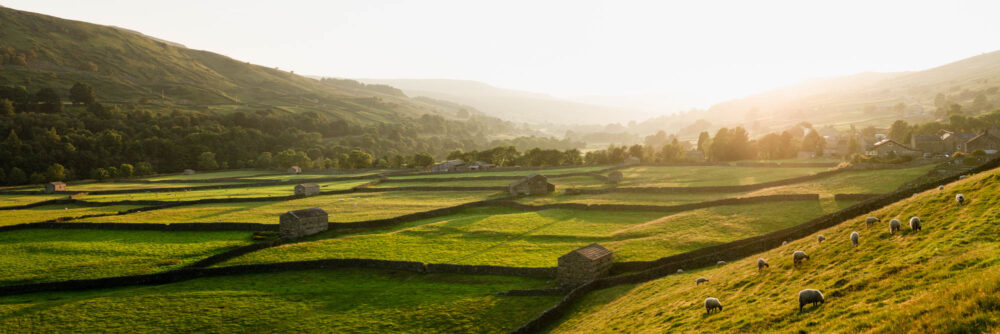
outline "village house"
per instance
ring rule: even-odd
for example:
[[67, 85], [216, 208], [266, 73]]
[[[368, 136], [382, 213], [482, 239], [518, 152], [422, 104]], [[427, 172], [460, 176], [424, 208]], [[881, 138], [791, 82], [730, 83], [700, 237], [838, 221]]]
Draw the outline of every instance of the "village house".
[[546, 177], [536, 173], [534, 173], [522, 179], [509, 184], [508, 189], [511, 196], [544, 194], [554, 192], [556, 186], [548, 182]]
[[601, 277], [607, 276], [613, 263], [613, 253], [607, 249], [595, 243], [590, 245], [574, 250], [558, 258], [557, 277], [558, 284], [565, 287], [576, 286]]
[[45, 185], [45, 191], [43, 192], [50, 194], [54, 193], [58, 191], [65, 191], [66, 189], [66, 185], [65, 183], [56, 181], [57, 182], [50, 182], [46, 184]]
[[319, 194], [321, 188], [315, 183], [305, 183], [294, 186], [294, 196], [301, 196], [305, 197]]
[[300, 174], [302, 173], [302, 169], [298, 166], [292, 166], [287, 170], [289, 174]]
[[323, 210], [319, 208], [311, 208], [301, 210], [289, 211], [279, 217], [279, 227], [280, 235], [285, 238], [297, 238], [314, 234], [328, 230], [328, 214]]
[[969, 153], [981, 150], [988, 154], [996, 154], [1000, 148], [1000, 136], [994, 135], [995, 132], [985, 131], [984, 132], [971, 139], [964, 144], [963, 151]]
[[468, 168], [463, 160], [455, 159], [457, 160], [450, 160], [430, 166], [430, 172], [454, 172], [467, 171]]
[[885, 139], [875, 144], [866, 154], [870, 156], [876, 156], [881, 158], [885, 158], [897, 156], [916, 156], [920, 155], [920, 152], [912, 149], [891, 139]]
[[970, 140], [976, 137], [979, 134], [973, 133], [966, 133], [946, 132], [941, 135], [945, 151], [941, 153], [946, 153], [959, 152], [964, 150], [965, 144]]

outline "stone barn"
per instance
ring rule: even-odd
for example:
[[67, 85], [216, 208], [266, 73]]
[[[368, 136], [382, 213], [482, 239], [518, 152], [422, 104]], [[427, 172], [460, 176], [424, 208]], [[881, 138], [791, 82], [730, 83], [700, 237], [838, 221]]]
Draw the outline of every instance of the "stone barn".
[[300, 174], [302, 173], [302, 169], [298, 166], [292, 166], [287, 170], [289, 174]]
[[328, 214], [323, 210], [319, 208], [306, 209], [291, 211], [281, 215], [279, 219], [279, 228], [281, 236], [287, 238], [297, 238], [311, 235], [328, 230]]
[[314, 183], [305, 183], [294, 186], [294, 196], [311, 196], [319, 194], [320, 190], [318, 184]]
[[510, 183], [508, 188], [511, 196], [543, 194], [554, 192], [556, 186], [548, 182], [546, 177], [536, 173], [535, 173], [513, 183]]
[[54, 193], [58, 191], [65, 191], [66, 189], [66, 185], [65, 183], [56, 181], [57, 182], [50, 182], [46, 184], [45, 185], [45, 193], [50, 193], [48, 194]]
[[558, 284], [562, 286], [576, 286], [595, 279], [607, 276], [612, 266], [613, 260], [613, 253], [607, 249], [595, 243], [590, 245], [574, 250], [558, 258], [557, 279]]
[[191, 169], [185, 169], [183, 172], [184, 175], [191, 175], [195, 174], [195, 171]]
[[612, 172], [608, 174], [607, 179], [608, 177], [608, 183], [612, 184], [616, 184], [620, 183], [623, 179], [623, 173], [620, 171], [612, 171]]

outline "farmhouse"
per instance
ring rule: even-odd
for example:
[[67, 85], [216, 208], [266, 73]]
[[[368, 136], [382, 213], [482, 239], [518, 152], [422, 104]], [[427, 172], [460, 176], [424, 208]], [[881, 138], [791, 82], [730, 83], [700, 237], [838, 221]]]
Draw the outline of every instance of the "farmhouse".
[[50, 193], [48, 194], [54, 193], [58, 191], [65, 191], [66, 187], [65, 183], [56, 181], [57, 182], [50, 182], [46, 184], [45, 185], [45, 193]]
[[632, 156], [625, 159], [622, 164], [628, 166], [637, 165], [641, 163], [641, 160], [637, 157]]
[[558, 258], [557, 281], [561, 286], [576, 286], [607, 275], [613, 263], [613, 253], [607, 249], [595, 243], [590, 245], [574, 250]]
[[450, 160], [437, 164], [431, 166], [431, 172], [448, 172], [467, 171], [468, 168], [463, 160], [457, 159], [455, 160]]
[[542, 194], [554, 192], [556, 186], [548, 182], [546, 177], [536, 173], [534, 173], [520, 180], [509, 184], [508, 188], [511, 196], [524, 195], [529, 195]]
[[305, 183], [294, 186], [294, 195], [297, 196], [303, 196], [303, 197], [316, 195], [319, 194], [319, 186], [315, 183]]
[[185, 169], [183, 172], [184, 175], [191, 175], [195, 174], [195, 171], [192, 169]]
[[292, 166], [287, 170], [289, 174], [300, 174], [302, 173], [302, 169], [298, 166]]
[[623, 173], [620, 171], [611, 171], [613, 172], [609, 173], [607, 178], [609, 184], [616, 184], [620, 183], [623, 179]]
[[328, 214], [323, 210], [319, 208], [304, 209], [286, 212], [279, 217], [279, 230], [282, 237], [287, 238], [297, 238], [314, 234], [328, 230]]
[[942, 140], [940, 135], [928, 134], [915, 134], [911, 136], [910, 147], [915, 150], [927, 153], [940, 154], [954, 152], [954, 150], [948, 150], [946, 143]]
[[891, 139], [885, 139], [875, 144], [868, 153], [869, 156], [876, 156], [884, 158], [895, 156], [917, 156], [920, 152], [914, 150]]
[[970, 153], [978, 150], [982, 150], [989, 154], [995, 154], [1000, 148], [1000, 137], [994, 136], [988, 132], [984, 132], [964, 143], [963, 151]]

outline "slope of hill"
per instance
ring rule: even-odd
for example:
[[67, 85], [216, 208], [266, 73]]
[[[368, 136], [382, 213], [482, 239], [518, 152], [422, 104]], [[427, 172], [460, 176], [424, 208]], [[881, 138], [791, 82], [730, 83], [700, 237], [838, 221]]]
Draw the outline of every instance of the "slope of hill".
[[[862, 216], [772, 250], [713, 268], [690, 271], [635, 285], [625, 285], [590, 293], [553, 332], [791, 332], [942, 332], [965, 333], [994, 332], [1000, 328], [1000, 226], [994, 221], [1000, 213], [1000, 170], [995, 169], [946, 186], [944, 190], [930, 190], [871, 213], [883, 221], [870, 228], [866, 227]], [[799, 311], [797, 292], [809, 288], [822, 290], [826, 304]], [[721, 313], [707, 315], [703, 304], [706, 297], [717, 297], [725, 307]], [[792, 265], [792, 253], [797, 250], [806, 251], [812, 258], [799, 266]], [[923, 219], [923, 231], [915, 232], [905, 225], [912, 215]], [[890, 236], [887, 225], [892, 218], [903, 221], [903, 230]], [[854, 231], [861, 233], [860, 246], [853, 248], [848, 236]], [[758, 274], [756, 265], [757, 258], [767, 259], [771, 266]], [[965, 206], [957, 205], [954, 196], [963, 193], [969, 200]], [[696, 286], [695, 278], [708, 277], [709, 283]], [[817, 235], [824, 235], [827, 241], [818, 243]]]
[[[717, 104], [699, 116], [705, 119], [732, 120], [726, 126], [751, 124], [756, 121], [765, 127], [762, 132], [772, 131], [804, 120], [819, 125], [845, 125], [849, 124], [885, 126], [898, 118], [921, 122], [933, 120], [942, 116], [936, 109], [949, 107], [955, 103], [962, 105], [964, 114], [971, 115], [991, 111], [1000, 107], [1000, 51], [994, 51], [922, 71], [895, 73], [865, 73], [849, 76], [810, 80], [803, 83]], [[900, 104], [904, 107], [901, 111], [895, 107]]]
[[274, 107], [297, 111], [313, 111], [356, 122], [398, 122], [397, 115], [412, 116], [440, 112], [444, 115], [453, 115], [457, 110], [451, 105], [437, 104], [430, 101], [409, 99], [400, 91], [390, 87], [366, 85], [351, 81], [319, 81], [276, 69], [251, 64], [206, 51], [195, 50], [125, 29], [68, 20], [0, 7], [0, 63], [3, 67], [0, 85], [26, 85], [30, 91], [49, 86], [65, 92], [74, 82], [84, 82], [93, 86], [100, 101], [113, 102], [209, 106], [236, 105], [259, 107]]
[[410, 96], [424, 96], [452, 101], [472, 106], [488, 115], [511, 121], [535, 123], [578, 124], [620, 123], [643, 118], [646, 113], [625, 107], [615, 107], [589, 104], [563, 100], [544, 94], [498, 88], [481, 82], [464, 80], [432, 79], [358, 79], [362, 82], [387, 85], [401, 89]]

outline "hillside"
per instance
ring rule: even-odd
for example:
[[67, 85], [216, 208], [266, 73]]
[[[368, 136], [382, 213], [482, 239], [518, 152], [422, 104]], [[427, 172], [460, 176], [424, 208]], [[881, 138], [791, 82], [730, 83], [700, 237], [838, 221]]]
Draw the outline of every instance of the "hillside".
[[154, 109], [166, 105], [196, 106], [201, 109], [227, 110], [239, 107], [257, 109], [277, 108], [288, 111], [311, 111], [336, 117], [352, 122], [398, 122], [398, 116], [417, 116], [429, 113], [439, 113], [447, 116], [454, 115], [458, 109], [452, 104], [410, 99], [397, 89], [376, 85], [366, 85], [348, 80], [318, 81], [286, 71], [251, 64], [207, 51], [189, 49], [180, 44], [164, 41], [126, 29], [68, 20], [0, 7], [0, 63], [3, 67], [0, 85], [24, 85], [32, 92], [43, 87], [51, 87], [65, 92], [75, 82], [84, 82], [94, 87], [100, 101], [122, 103], [138, 103]]
[[[717, 126], [750, 125], [755, 121], [760, 122], [763, 127], [759, 132], [766, 133], [805, 120], [817, 125], [838, 125], [846, 128], [847, 124], [886, 126], [898, 118], [915, 122], [924, 122], [943, 117], [943, 113], [936, 113], [938, 107], [947, 108], [952, 104], [961, 104], [964, 115], [975, 115], [1000, 108], [1000, 50], [971, 57], [926, 70], [900, 73], [865, 73], [849, 76], [809, 80], [802, 83], [716, 104], [703, 113], [694, 116], [710, 120], [727, 119], [732, 121], [718, 122]], [[903, 105], [903, 111], [896, 108], [899, 103]]]
[[511, 121], [534, 123], [579, 124], [626, 123], [630, 120], [637, 120], [646, 117], [644, 112], [624, 107], [614, 107], [563, 100], [544, 94], [499, 88], [478, 81], [437, 79], [358, 79], [366, 83], [387, 85], [399, 88], [409, 96], [422, 96], [453, 101], [472, 106], [488, 115]]
[[[932, 189], [869, 214], [884, 220], [871, 228], [865, 228], [864, 215], [780, 247], [714, 268], [688, 271], [641, 284], [619, 286], [590, 293], [553, 332], [777, 332], [943, 332], [964, 333], [995, 332], [1000, 326], [1000, 244], [1000, 227], [994, 221], [1000, 212], [996, 205], [1000, 198], [1000, 170], [995, 169], [946, 186], [943, 191]], [[807, 288], [820, 289], [826, 297], [826, 304], [798, 312], [797, 292]], [[717, 297], [725, 307], [721, 313], [706, 315], [703, 301], [708, 297]], [[796, 267], [792, 265], [791, 253], [801, 249], [811, 256], [810, 260]], [[919, 216], [924, 221], [922, 232], [913, 232], [905, 225], [910, 216]], [[903, 231], [894, 235], [888, 233], [887, 222], [894, 217], [904, 222]], [[757, 258], [767, 259], [772, 267], [759, 274], [756, 267]], [[859, 248], [851, 247], [849, 235], [853, 230], [861, 234]], [[970, 201], [964, 206], [958, 206], [953, 198], [959, 193], [965, 194]], [[709, 278], [709, 283], [697, 287], [694, 280], [699, 277]], [[818, 235], [824, 235], [828, 240], [820, 244], [816, 240]]]

